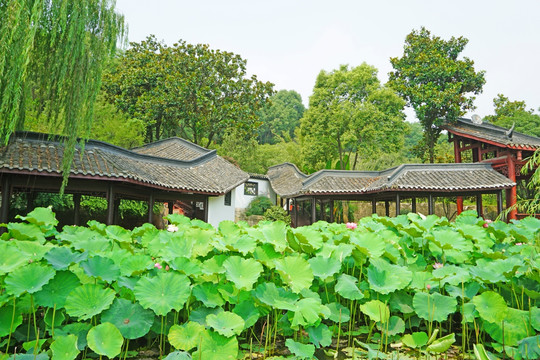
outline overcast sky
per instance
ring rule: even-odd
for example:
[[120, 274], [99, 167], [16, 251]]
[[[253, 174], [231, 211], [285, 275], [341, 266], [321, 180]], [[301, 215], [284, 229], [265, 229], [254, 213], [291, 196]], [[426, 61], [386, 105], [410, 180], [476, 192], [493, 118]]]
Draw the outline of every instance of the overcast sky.
[[540, 1], [460, 0], [445, 1], [427, 0], [358, 1], [348, 0], [269, 0], [265, 1], [257, 0], [117, 0], [117, 10], [124, 14], [129, 27], [129, 41], [139, 42], [152, 34], [170, 46], [180, 39], [190, 43], [207, 43], [213, 48], [237, 53], [247, 61], [248, 73], [257, 75], [260, 80], [274, 82], [276, 90], [285, 89], [300, 92], [306, 107], [317, 75], [322, 69], [330, 71], [345, 63], [355, 67], [365, 62], [379, 69], [379, 79], [385, 83], [392, 68], [388, 58], [402, 56], [405, 35], [424, 25], [432, 34], [445, 38], [464, 36], [470, 41], [462, 54], [475, 62], [475, 69], [486, 71], [486, 84], [475, 102], [477, 108], [474, 112], [483, 117], [493, 113], [493, 99], [499, 92], [514, 100], [525, 100], [529, 108], [537, 110], [540, 106]]

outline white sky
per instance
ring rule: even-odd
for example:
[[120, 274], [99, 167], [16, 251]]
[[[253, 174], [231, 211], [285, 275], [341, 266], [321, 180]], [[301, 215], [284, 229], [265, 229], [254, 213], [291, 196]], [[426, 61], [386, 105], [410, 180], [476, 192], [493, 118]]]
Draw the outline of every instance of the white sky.
[[322, 69], [330, 71], [344, 64], [355, 66], [365, 62], [378, 68], [380, 80], [385, 83], [392, 68], [388, 58], [402, 56], [405, 36], [413, 30], [424, 26], [434, 34], [443, 38], [463, 36], [470, 40], [462, 55], [475, 61], [475, 70], [486, 70], [486, 84], [474, 103], [478, 108], [473, 112], [483, 116], [493, 113], [493, 98], [501, 92], [512, 100], [525, 100], [529, 108], [540, 108], [540, 0], [455, 0], [449, 1], [427, 0], [332, 0], [211, 0], [117, 0], [117, 10], [125, 15], [129, 28], [129, 41], [141, 42], [151, 33], [170, 46], [180, 39], [190, 43], [207, 43], [213, 48], [237, 53], [247, 61], [248, 73], [257, 75], [260, 80], [274, 82], [276, 90], [285, 89], [300, 92], [306, 107], [317, 75]]

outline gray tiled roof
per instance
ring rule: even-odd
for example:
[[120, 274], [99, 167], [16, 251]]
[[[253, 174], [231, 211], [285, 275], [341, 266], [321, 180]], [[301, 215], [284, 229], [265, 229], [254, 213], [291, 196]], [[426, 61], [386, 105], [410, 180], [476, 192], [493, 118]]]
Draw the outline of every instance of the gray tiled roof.
[[212, 151], [178, 137], [173, 137], [166, 139], [160, 140], [143, 146], [131, 149], [133, 151], [142, 154], [178, 160], [187, 161], [193, 160]]
[[[185, 161], [142, 154], [121, 148], [101, 141], [89, 140], [86, 144], [83, 151], [79, 146], [76, 149], [70, 174], [104, 180], [111, 179], [123, 179], [143, 185], [147, 184], [168, 190], [184, 192], [195, 192], [211, 194], [224, 194], [247, 180], [249, 175], [217, 155], [215, 151], [201, 151], [199, 156]], [[59, 137], [47, 138], [48, 135], [33, 133], [17, 133], [12, 136], [8, 145], [0, 149], [0, 172], [52, 173], [61, 174], [64, 151], [63, 139]], [[189, 143], [188, 147], [193, 148], [198, 146]], [[182, 142], [174, 141], [177, 145]]]
[[455, 123], [448, 123], [443, 126], [445, 129], [452, 133], [466, 137], [492, 142], [504, 147], [520, 149], [533, 150], [540, 148], [540, 138], [513, 131], [511, 136], [507, 135], [509, 133], [509, 129], [501, 127], [485, 122], [478, 124], [473, 123], [470, 119], [458, 118]]
[[268, 176], [274, 189], [280, 196], [289, 197], [323, 194], [333, 195], [362, 194], [401, 191], [441, 191], [445, 192], [498, 190], [512, 187], [514, 183], [503, 175], [492, 169], [491, 165], [482, 163], [452, 164], [406, 164], [383, 171], [356, 171], [322, 170], [308, 176], [302, 173], [291, 164], [286, 163], [269, 168]]

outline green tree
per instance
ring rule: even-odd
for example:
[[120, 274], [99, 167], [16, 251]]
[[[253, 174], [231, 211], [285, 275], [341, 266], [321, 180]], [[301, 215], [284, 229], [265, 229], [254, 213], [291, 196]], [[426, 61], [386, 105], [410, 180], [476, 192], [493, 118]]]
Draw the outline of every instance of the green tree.
[[225, 133], [233, 128], [254, 137], [258, 121], [257, 111], [262, 108], [273, 91], [271, 83], [258, 81], [256, 76], [246, 77], [246, 61], [239, 56], [229, 52], [210, 49], [208, 45], [193, 45], [180, 41], [171, 47], [157, 41], [153, 35], [140, 43], [131, 43], [131, 48], [121, 55], [116, 67], [104, 77], [104, 87], [110, 100], [121, 110], [133, 118], [144, 120], [146, 124], [146, 141], [151, 142], [165, 137], [180, 136], [193, 142], [207, 147], [214, 141], [220, 143]]
[[300, 121], [305, 110], [300, 94], [295, 91], [280, 90], [270, 98], [270, 102], [259, 112], [261, 124], [258, 130], [258, 141], [262, 144], [274, 144], [280, 141], [280, 138], [286, 135], [293, 137], [295, 129], [300, 125]]
[[115, 12], [115, 1], [107, 0], [89, 0], [85, 1], [67, 0], [5, 0], [0, 2], [0, 143], [6, 144], [12, 132], [25, 127], [25, 115], [28, 108], [34, 108], [38, 118], [44, 116], [49, 129], [60, 129], [68, 137], [63, 167], [66, 178], [70, 168], [77, 136], [87, 137], [93, 116], [93, 106], [100, 87], [103, 64], [107, 58], [114, 54], [117, 42], [123, 38], [124, 30], [124, 18]]
[[540, 137], [540, 114], [535, 114], [533, 109], [527, 109], [526, 103], [523, 101], [510, 101], [509, 98], [499, 93], [496, 98], [494, 98], [493, 102], [495, 110], [495, 115], [490, 115], [485, 117], [484, 120], [496, 125], [508, 128], [512, 127], [515, 123], [515, 130], [530, 135]]
[[405, 103], [392, 89], [382, 86], [377, 77], [377, 69], [365, 63], [350, 69], [345, 65], [331, 72], [321, 71], [318, 75], [308, 109], [301, 120], [301, 140], [305, 169], [311, 171], [325, 168], [327, 163], [339, 160], [338, 168], [345, 169], [349, 167], [355, 169], [361, 157], [368, 158], [378, 152], [395, 152], [403, 146], [405, 128], [403, 108]]
[[434, 149], [442, 129], [440, 127], [445, 120], [451, 122], [469, 110], [474, 109], [473, 102], [476, 97], [467, 95], [481, 93], [485, 80], [483, 71], [476, 72], [474, 68], [474, 62], [466, 57], [458, 61], [458, 57], [468, 42], [464, 37], [453, 38], [447, 41], [432, 35], [428, 30], [422, 27], [419, 31], [414, 30], [406, 37], [403, 57], [390, 59], [394, 71], [389, 73], [389, 84], [406, 100], [408, 105], [414, 108], [416, 115], [424, 129], [424, 144], [431, 163], [435, 161]]

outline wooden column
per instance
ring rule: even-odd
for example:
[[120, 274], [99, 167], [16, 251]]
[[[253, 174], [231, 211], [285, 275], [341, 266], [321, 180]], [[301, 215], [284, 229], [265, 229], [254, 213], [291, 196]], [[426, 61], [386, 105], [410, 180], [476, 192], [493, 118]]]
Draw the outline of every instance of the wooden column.
[[[148, 204], [148, 223], [153, 223], [153, 209], [155, 201], [154, 196], [155, 195], [151, 192], [149, 197]], [[205, 212], [205, 219], [206, 217], [207, 209], [206, 205], [204, 210]], [[205, 221], [207, 220], [206, 218]]]
[[416, 197], [413, 197], [411, 200], [412, 212], [415, 213], [417, 212], [416, 205]]
[[80, 208], [81, 194], [73, 194], [74, 212], [74, 219], [73, 221], [74, 225], [79, 226], [80, 224]]
[[34, 208], [34, 204], [35, 198], [36, 197], [35, 192], [31, 191], [27, 193], [27, 202], [26, 211], [27, 213], [31, 212]]
[[325, 221], [325, 205], [326, 205], [324, 201], [322, 199], [320, 202], [319, 216], [319, 220], [321, 220]]
[[[11, 197], [11, 180], [9, 175], [4, 174], [2, 177], [2, 196], [0, 214], [0, 223], [8, 223], [9, 210]], [[8, 230], [3, 226], [0, 230], [0, 235]]]
[[316, 221], [316, 200], [317, 199], [313, 198], [311, 200], [311, 224], [315, 223]]
[[330, 200], [330, 222], [333, 223], [334, 221], [334, 201], [332, 200]]
[[[455, 163], [461, 163], [462, 161], [461, 157], [461, 153], [459, 150], [460, 145], [460, 141], [456, 138], [454, 138], [454, 147]], [[463, 211], [463, 197], [461, 196], [457, 196], [456, 202], [457, 210], [457, 215], [461, 214]]]
[[377, 203], [376, 199], [374, 199], [370, 202], [372, 202], [372, 214], [376, 214], [377, 212]]
[[388, 218], [390, 215], [390, 204], [388, 200], [385, 200], [385, 213]]
[[168, 205], [168, 214], [173, 214], [174, 208], [174, 202], [171, 201], [167, 203]]
[[432, 195], [430, 194], [428, 197], [428, 215], [430, 215], [434, 214], [434, 199]]
[[207, 222], [208, 222], [209, 216], [208, 197], [207, 195], [204, 199], [203, 203], [204, 209], [204, 221]]
[[111, 226], [114, 222], [114, 216], [115, 210], [114, 212], [115, 205], [114, 201], [115, 199], [115, 195], [114, 188], [112, 184], [109, 184], [107, 192], [107, 213], [106, 224]]
[[479, 217], [483, 217], [483, 209], [482, 198], [482, 194], [478, 194], [477, 196], [476, 194], [476, 209]]
[[295, 218], [295, 222], [294, 226], [295, 228], [298, 227], [298, 202], [296, 198], [294, 200], [294, 208]]
[[[517, 202], [517, 186], [514, 186], [506, 191], [506, 196], [507, 208], [514, 206]], [[507, 158], [508, 172], [508, 177], [511, 181], [516, 182], [515, 161], [513, 157], [509, 154]], [[508, 221], [517, 219], [517, 209], [514, 208], [513, 210], [509, 212], [508, 217]]]
[[114, 202], [114, 210], [113, 223], [115, 224], [119, 224], [119, 208], [121, 200], [120, 198], [116, 198]]
[[400, 215], [400, 195], [398, 194], [396, 194], [396, 217]]
[[[503, 210], [503, 192], [502, 190], [497, 193], [497, 209], [498, 215], [502, 214]], [[504, 220], [503, 218], [502, 220]]]

